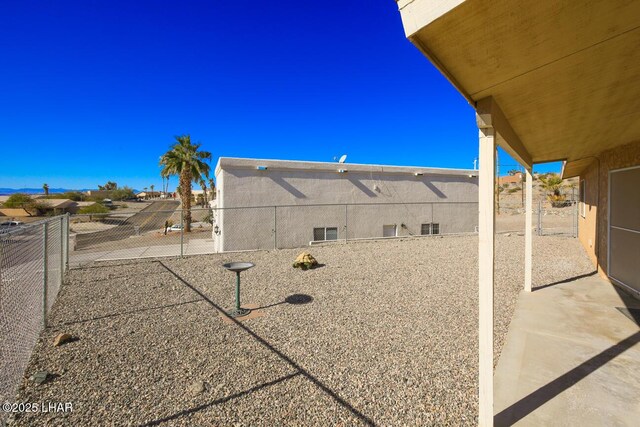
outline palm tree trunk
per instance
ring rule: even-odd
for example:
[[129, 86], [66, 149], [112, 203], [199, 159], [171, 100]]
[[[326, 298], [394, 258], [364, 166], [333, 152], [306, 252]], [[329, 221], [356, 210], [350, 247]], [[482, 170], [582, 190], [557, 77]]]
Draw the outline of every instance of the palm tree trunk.
[[180, 175], [180, 182], [183, 212], [184, 214], [184, 232], [191, 232], [191, 199], [192, 195], [191, 186], [191, 173], [189, 168], [185, 168]]

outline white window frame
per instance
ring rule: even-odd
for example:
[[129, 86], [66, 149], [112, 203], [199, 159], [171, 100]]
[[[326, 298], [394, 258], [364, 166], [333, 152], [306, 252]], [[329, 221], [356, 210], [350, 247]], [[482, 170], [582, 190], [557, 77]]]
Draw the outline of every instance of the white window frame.
[[[439, 235], [440, 233], [440, 223], [425, 223], [421, 224], [421, 235]], [[428, 233], [422, 233], [423, 228], [424, 226], [428, 226]], [[434, 233], [434, 224], [437, 228], [437, 233]]]
[[[335, 229], [336, 231], [336, 239], [331, 239], [331, 241], [338, 240], [338, 227], [313, 227], [313, 241], [328, 241], [327, 238], [327, 230], [330, 229]], [[323, 230], [323, 239], [321, 240], [316, 240], [315, 238], [315, 234], [316, 230]]]
[[[398, 228], [397, 224], [383, 224], [383, 237], [398, 237]], [[393, 227], [394, 231], [394, 235], [392, 236], [385, 236], [384, 233], [385, 227]]]
[[[431, 235], [431, 223], [422, 223], [421, 226], [421, 235], [425, 236], [427, 235]], [[425, 233], [423, 232], [425, 225], [427, 228], [427, 233]]]

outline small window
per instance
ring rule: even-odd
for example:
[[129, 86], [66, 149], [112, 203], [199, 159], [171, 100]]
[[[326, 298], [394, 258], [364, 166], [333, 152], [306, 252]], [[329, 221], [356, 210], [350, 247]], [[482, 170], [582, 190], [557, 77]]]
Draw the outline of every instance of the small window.
[[337, 227], [320, 227], [313, 229], [313, 240], [315, 241], [338, 240], [338, 234]]
[[586, 180], [583, 179], [580, 183], [580, 209], [581, 215], [584, 219], [586, 216]]
[[390, 224], [392, 225], [383, 225], [383, 237], [396, 237], [397, 235], [397, 228], [395, 224]]
[[441, 234], [439, 232], [439, 223], [426, 223], [421, 225], [421, 235]]
[[326, 228], [325, 239], [326, 240], [337, 240], [338, 238], [338, 232], [336, 227], [332, 227], [330, 228]]
[[427, 223], [421, 225], [421, 235], [430, 235], [431, 233], [431, 224]]

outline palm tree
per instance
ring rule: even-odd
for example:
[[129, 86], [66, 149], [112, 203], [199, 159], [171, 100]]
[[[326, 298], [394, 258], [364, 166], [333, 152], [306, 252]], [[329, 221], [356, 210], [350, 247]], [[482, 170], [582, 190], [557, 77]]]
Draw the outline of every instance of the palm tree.
[[564, 195], [561, 194], [561, 189], [564, 187], [562, 178], [558, 174], [552, 173], [545, 176], [540, 176], [541, 185], [543, 189], [547, 192], [547, 199], [551, 202], [552, 206], [557, 207], [562, 206], [565, 199]]
[[182, 203], [182, 207], [184, 214], [184, 232], [191, 232], [191, 212], [192, 182], [200, 183], [205, 178], [209, 179], [210, 166], [205, 162], [211, 160], [211, 152], [199, 151], [201, 144], [191, 142], [190, 135], [183, 135], [174, 137], [176, 141], [171, 147], [160, 159], [160, 165], [162, 168], [161, 174], [165, 176], [174, 175], [179, 175], [179, 184]]
[[49, 194], [49, 187], [47, 183], [44, 183], [42, 188], [43, 188], [45, 196], [48, 196]]
[[154, 189], [155, 187], [152, 183], [150, 186], [151, 194], [152, 199], [154, 196]]

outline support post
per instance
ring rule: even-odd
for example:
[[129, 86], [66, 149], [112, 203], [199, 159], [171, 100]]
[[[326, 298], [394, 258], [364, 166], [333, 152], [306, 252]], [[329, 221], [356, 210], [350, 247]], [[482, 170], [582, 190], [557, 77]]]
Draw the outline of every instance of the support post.
[[241, 308], [240, 301], [240, 271], [237, 271], [236, 274], [236, 312], [240, 312]]
[[184, 207], [181, 211], [180, 224], [180, 257], [182, 258], [184, 254], [184, 246], [183, 248], [184, 240]]
[[48, 293], [48, 274], [47, 270], [48, 262], [48, 222], [43, 223], [43, 298], [42, 302], [43, 306], [43, 327], [47, 328], [47, 319], [48, 309], [47, 305]]
[[532, 219], [532, 183], [533, 177], [531, 168], [525, 167], [526, 179], [526, 189], [525, 226], [525, 269], [524, 290], [527, 292], [531, 292], [532, 288]]
[[60, 216], [60, 264], [59, 281], [59, 285], [61, 286], [64, 280], [64, 216]]
[[66, 237], [65, 258], [65, 272], [67, 272], [69, 268], [69, 260], [70, 232], [70, 215], [67, 213], [65, 225], [66, 230]]
[[493, 425], [493, 332], [494, 310], [494, 286], [495, 204], [496, 143], [493, 127], [480, 128], [479, 139], [480, 167], [479, 172], [479, 301], [479, 426], [488, 427]]
[[345, 243], [348, 242], [348, 206], [349, 205], [345, 204]]
[[273, 230], [274, 238], [274, 250], [277, 249], [277, 206], [274, 206], [274, 226]]

